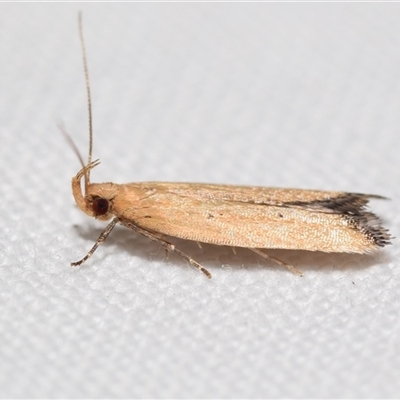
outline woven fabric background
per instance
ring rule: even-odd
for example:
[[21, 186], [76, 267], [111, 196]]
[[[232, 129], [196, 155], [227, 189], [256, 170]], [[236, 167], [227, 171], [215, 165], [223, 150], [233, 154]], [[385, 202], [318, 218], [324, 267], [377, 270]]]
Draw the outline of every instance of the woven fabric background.
[[162, 247], [119, 227], [80, 270], [69, 265], [86, 254], [105, 225], [84, 215], [74, 204], [69, 181], [81, 165], [56, 126], [61, 120], [85, 157], [87, 150], [87, 109], [76, 13], [82, 9], [92, 89], [95, 139], [93, 156], [103, 163], [93, 171], [92, 181], [188, 181], [339, 190], [386, 195], [392, 201], [374, 201], [371, 205], [394, 235], [400, 237], [399, 139], [400, 125], [400, 4], [392, 3], [281, 3], [96, 3], [1, 3], [0, 8], [0, 220], [0, 397], [66, 397], [219, 398], [398, 397], [400, 392], [400, 254], [398, 240], [374, 256], [327, 255], [322, 253], [273, 251], [269, 253], [303, 270], [303, 279], [246, 251], [206, 245], [201, 249], [194, 243], [175, 239], [174, 243], [210, 270], [214, 278], [210, 280], [173, 254], [167, 260]]

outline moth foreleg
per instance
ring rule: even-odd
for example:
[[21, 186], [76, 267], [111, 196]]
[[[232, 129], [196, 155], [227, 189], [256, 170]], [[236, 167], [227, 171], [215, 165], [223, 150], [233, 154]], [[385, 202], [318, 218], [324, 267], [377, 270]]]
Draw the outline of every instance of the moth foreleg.
[[100, 244], [104, 242], [115, 226], [119, 220], [120, 219], [114, 218], [111, 222], [104, 230], [100, 235], [96, 242], [86, 256], [79, 261], [71, 263], [71, 266], [78, 266], [85, 262], [86, 260], [90, 258], [99, 246]]
[[285, 267], [290, 271], [295, 274], [299, 276], [303, 276], [302, 272], [297, 269], [291, 265], [284, 262], [274, 257], [270, 256], [259, 249], [255, 248], [247, 248], [250, 250], [254, 252], [264, 258], [267, 259], [271, 260], [280, 265]]
[[127, 221], [121, 220], [120, 222], [125, 226], [129, 228], [151, 240], [157, 242], [163, 246], [166, 251], [174, 252], [180, 256], [185, 260], [205, 274], [208, 278], [212, 277], [209, 271], [207, 270], [201, 265], [189, 256], [181, 251], [175, 247], [175, 245], [171, 243], [164, 239], [159, 235], [150, 231], [143, 229], [132, 223]]

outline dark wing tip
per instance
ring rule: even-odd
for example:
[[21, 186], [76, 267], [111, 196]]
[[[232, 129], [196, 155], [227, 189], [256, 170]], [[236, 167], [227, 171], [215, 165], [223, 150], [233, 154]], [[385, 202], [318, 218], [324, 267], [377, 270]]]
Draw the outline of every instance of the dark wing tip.
[[393, 238], [390, 234], [388, 229], [387, 229], [382, 226], [380, 218], [371, 212], [364, 212], [359, 215], [349, 217], [350, 222], [355, 223], [355, 228], [361, 231], [378, 247], [383, 247], [391, 244], [391, 239]]
[[344, 193], [347, 195], [361, 197], [368, 199], [374, 199], [387, 200], [391, 200], [388, 197], [374, 194], [370, 194], [354, 193]]
[[296, 202], [286, 203], [285, 205], [295, 206], [305, 208], [317, 212], [338, 214], [342, 216], [357, 230], [360, 231], [373, 242], [376, 246], [381, 247], [391, 244], [390, 240], [393, 239], [388, 230], [382, 226], [380, 218], [372, 212], [366, 211], [366, 206], [370, 199], [386, 199], [388, 198], [378, 195], [351, 193], [343, 193], [335, 197], [307, 202]]

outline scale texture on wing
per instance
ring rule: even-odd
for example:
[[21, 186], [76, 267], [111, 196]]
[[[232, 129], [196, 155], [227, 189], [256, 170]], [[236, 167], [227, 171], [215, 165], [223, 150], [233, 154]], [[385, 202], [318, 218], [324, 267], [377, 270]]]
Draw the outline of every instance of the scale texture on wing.
[[290, 249], [298, 249], [315, 251], [357, 253], [368, 253], [389, 243], [390, 236], [381, 225], [378, 217], [364, 210], [369, 198], [381, 198], [378, 196], [339, 192], [221, 185], [148, 182], [122, 185], [118, 185], [125, 201], [120, 205], [117, 200], [114, 205], [118, 215], [134, 221], [138, 226], [151, 231], [172, 236], [201, 242], [239, 247]]

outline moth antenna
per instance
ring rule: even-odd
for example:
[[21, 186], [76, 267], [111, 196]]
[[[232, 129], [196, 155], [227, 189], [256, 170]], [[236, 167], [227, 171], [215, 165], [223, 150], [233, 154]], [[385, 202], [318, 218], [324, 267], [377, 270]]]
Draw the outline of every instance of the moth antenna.
[[[84, 40], [83, 31], [82, 17], [82, 13], [83, 12], [79, 11], [78, 16], [79, 36], [81, 45], [83, 62], [85, 79], [87, 96], [88, 113], [89, 131], [89, 145], [87, 165], [91, 163], [92, 156], [93, 138], [92, 115], [92, 107], [90, 86], [89, 75], [87, 63], [86, 49]], [[85, 193], [87, 193], [87, 189], [90, 182], [90, 168], [85, 175]]]
[[81, 164], [82, 168], [86, 167], [85, 166], [83, 159], [83, 158], [76, 145], [71, 137], [66, 130], [64, 125], [60, 122], [58, 123], [58, 127], [64, 136], [68, 143], [71, 147], [74, 152], [77, 156]]

